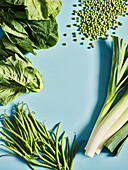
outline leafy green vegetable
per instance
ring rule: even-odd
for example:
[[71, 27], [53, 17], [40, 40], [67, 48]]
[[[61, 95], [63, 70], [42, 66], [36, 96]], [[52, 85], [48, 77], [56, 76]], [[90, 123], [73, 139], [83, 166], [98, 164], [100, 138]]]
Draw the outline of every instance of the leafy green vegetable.
[[33, 50], [33, 48], [40, 49], [45, 49], [49, 48], [53, 46], [57, 43], [59, 35], [58, 34], [58, 25], [55, 18], [50, 18], [46, 20], [36, 21], [37, 20], [31, 21], [27, 20], [23, 20], [12, 18], [11, 14], [7, 13], [6, 13], [2, 10], [1, 12], [0, 10], [1, 19], [0, 23], [2, 27], [3, 30], [8, 38], [12, 43], [21, 47], [25, 50], [34, 54], [36, 54]]
[[4, 105], [11, 101], [16, 97], [25, 92], [31, 92], [29, 91], [37, 92], [43, 88], [42, 78], [38, 71], [34, 68], [29, 60], [25, 58], [21, 51], [22, 50], [36, 54], [32, 48], [41, 49], [45, 49], [49, 48], [53, 46], [57, 43], [59, 35], [58, 34], [58, 25], [55, 18], [60, 11], [62, 3], [61, 0], [4, 0], [0, 0], [0, 24], [5, 34], [0, 38], [0, 91], [1, 95], [0, 98], [0, 102]]
[[[94, 145], [96, 146], [95, 147], [94, 151], [92, 148], [92, 144], [95, 137], [98, 131], [98, 127], [99, 129], [102, 123], [103, 124], [106, 117], [107, 117], [109, 110], [117, 96], [121, 91], [125, 87], [128, 85], [128, 49], [123, 39], [120, 39], [117, 37], [112, 36], [113, 42], [113, 52], [112, 61], [110, 78], [108, 88], [106, 100], [103, 106], [100, 114], [98, 118], [91, 134], [88, 142], [85, 148], [86, 152], [87, 155], [93, 157], [94, 153], [95, 153], [99, 154], [102, 149], [104, 145], [104, 144], [110, 135], [110, 134], [113, 135], [112, 132], [114, 133], [118, 130], [119, 130], [117, 126], [114, 126], [114, 127], [111, 132], [112, 133], [107, 134], [108, 136], [103, 138], [101, 140], [99, 136], [99, 141], [95, 141], [95, 143], [99, 142], [99, 146]], [[125, 107], [121, 106], [120, 105], [120, 110]], [[103, 131], [106, 129], [102, 129]], [[114, 122], [113, 123], [114, 125]]]
[[[43, 20], [49, 18], [50, 16], [55, 17], [59, 14], [61, 7], [62, 3], [61, 0], [29, 0], [3, 0], [5, 1], [1, 1], [0, 4], [1, 7], [10, 7], [12, 12], [14, 13], [15, 17], [23, 19], [32, 20]], [[19, 5], [20, 7], [21, 11], [17, 10], [16, 9], [18, 5], [18, 9], [19, 9]]]
[[25, 92], [27, 93], [32, 92], [36, 92], [40, 91], [43, 87], [42, 77], [37, 70], [33, 67], [31, 62], [26, 58], [22, 59], [16, 54], [13, 56], [11, 56], [5, 59], [0, 61], [0, 101], [1, 104], [5, 105], [9, 102], [16, 98], [18, 96]]
[[59, 141], [59, 134], [60, 122], [57, 126], [56, 133], [52, 131], [48, 131], [44, 123], [42, 124], [35, 119], [33, 115], [33, 114], [28, 107], [26, 108], [24, 103], [21, 104], [19, 103], [12, 116], [7, 116], [5, 113], [2, 117], [2, 121], [4, 125], [3, 128], [3, 132], [1, 129], [0, 131], [4, 137], [0, 137], [5, 143], [6, 141], [6, 145], [3, 144], [3, 146], [9, 149], [15, 153], [10, 154], [2, 155], [0, 157], [7, 156], [14, 156], [19, 157], [25, 160], [29, 165], [32, 169], [36, 170], [34, 166], [32, 165], [36, 165], [53, 169], [58, 170], [72, 170], [73, 161], [76, 154], [80, 146], [84, 141], [81, 141], [76, 147], [76, 134], [75, 134], [72, 147], [70, 147], [69, 141], [69, 137], [66, 143], [66, 149], [68, 153], [68, 156], [66, 153], [63, 145], [65, 133], [64, 131]]
[[22, 59], [24, 59], [24, 55], [22, 53], [17, 47], [17, 46], [11, 43], [5, 34], [0, 38], [0, 60], [6, 59], [8, 57], [16, 55], [15, 54], [15, 53], [19, 55]]

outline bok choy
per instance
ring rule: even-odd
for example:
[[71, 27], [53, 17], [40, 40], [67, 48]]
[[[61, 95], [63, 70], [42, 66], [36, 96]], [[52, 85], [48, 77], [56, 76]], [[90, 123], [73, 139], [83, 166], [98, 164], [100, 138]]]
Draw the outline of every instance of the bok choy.
[[117, 96], [128, 84], [128, 49], [126, 44], [123, 39], [117, 38], [119, 37], [112, 36], [113, 42], [113, 52], [111, 70], [110, 78], [108, 87], [107, 96], [105, 102], [103, 106], [100, 114], [98, 118], [91, 134], [88, 142], [85, 148], [86, 152], [84, 153], [92, 158], [94, 154], [95, 153], [99, 154], [107, 140], [115, 133], [127, 122], [128, 114], [128, 90], [125, 94], [115, 107], [109, 112], [110, 109]]

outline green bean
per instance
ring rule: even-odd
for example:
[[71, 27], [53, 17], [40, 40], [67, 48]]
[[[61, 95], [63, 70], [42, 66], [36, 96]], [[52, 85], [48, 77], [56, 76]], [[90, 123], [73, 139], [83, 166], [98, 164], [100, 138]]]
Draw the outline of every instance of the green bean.
[[[17, 115], [13, 115], [13, 116], [18, 124], [18, 128], [21, 136], [24, 137], [23, 134], [22, 130], [20, 129], [22, 128], [26, 135], [27, 136], [28, 135], [27, 131], [22, 123], [23, 122], [19, 122], [21, 121], [15, 116]], [[25, 139], [26, 141], [26, 138]]]
[[66, 139], [66, 152], [65, 157], [66, 155], [66, 161], [69, 167], [70, 167], [70, 142], [68, 136]]
[[11, 147], [7, 146], [3, 144], [0, 144], [5, 147], [6, 147], [6, 148], [11, 150], [12, 151], [16, 153], [21, 157], [23, 157], [23, 155], [21, 154], [22, 153], [16, 150]]
[[63, 143], [64, 138], [65, 134], [65, 132], [63, 132], [61, 143], [61, 149], [62, 155], [64, 166], [64, 170], [66, 170], [66, 165], [67, 165], [64, 152]]
[[40, 155], [37, 148], [35, 146], [35, 150], [40, 159], [52, 166], [55, 167], [57, 167], [57, 165], [49, 161]]
[[[43, 152], [47, 153], [45, 155], [49, 156], [49, 160], [50, 158], [55, 164], [56, 160], [53, 156], [53, 155], [50, 154], [47, 150], [43, 150]], [[42, 152], [42, 154], [43, 154], [43, 153]]]
[[75, 149], [74, 154], [76, 154], [79, 148], [85, 141], [83, 140], [81, 141], [80, 141], [78, 145], [77, 145]]
[[54, 148], [52, 148], [50, 144], [45, 141], [39, 141], [41, 142], [47, 146], [49, 148], [53, 155], [55, 155], [55, 151]]
[[76, 133], [75, 133], [73, 142], [72, 146], [71, 157], [71, 163], [75, 155], [74, 154], [75, 147], [76, 139]]
[[12, 134], [13, 134], [23, 142], [24, 142], [30, 151], [30, 153], [32, 153], [32, 149], [28, 143], [26, 142], [28, 141], [26, 141], [18, 134], [12, 130], [10, 129], [8, 129], [4, 127], [2, 128], [4, 129], [11, 133]]
[[58, 149], [58, 136], [60, 125], [60, 123], [59, 123], [57, 128], [56, 135], [56, 157], [58, 168], [60, 170], [61, 170], [59, 158]]
[[14, 154], [3, 154], [5, 155], [0, 155], [0, 158], [8, 156], [20, 157], [18, 155]]
[[0, 137], [0, 139], [3, 139], [1, 140], [6, 141], [9, 145], [9, 143], [13, 144], [13, 142], [12, 141], [7, 139], [7, 138]]
[[[8, 116], [4, 115], [3, 116], [3, 122], [5, 126], [5, 127], [9, 127], [10, 124], [10, 128], [13, 128], [14, 130], [14, 126], [11, 121], [10, 121]], [[7, 125], [5, 121], [9, 122], [7, 123]]]
[[[36, 120], [35, 119], [32, 113], [31, 114], [30, 110], [28, 115], [31, 120], [33, 123], [35, 127], [35, 129], [37, 129], [40, 134], [47, 139], [49, 139], [47, 135], [44, 133], [45, 131], [42, 125]], [[42, 128], [42, 132], [41, 130]], [[39, 124], [39, 125], [38, 126], [38, 124]], [[39, 128], [39, 126], [40, 126], [40, 127]]]
[[24, 120], [26, 127], [27, 132], [28, 130], [28, 142], [32, 148], [33, 140], [33, 134], [29, 126], [29, 124], [25, 116], [23, 116], [23, 120]]
[[[7, 145], [2, 145], [5, 147], [9, 149], [15, 153], [16, 154], [11, 154], [1, 155], [0, 157], [7, 156], [13, 156], [20, 157], [25, 160], [32, 169], [35, 170], [34, 166], [32, 165], [36, 165], [57, 170], [71, 170], [72, 166], [70, 151], [70, 143], [68, 138], [67, 141], [67, 153], [68, 154], [64, 153], [64, 149], [63, 144], [65, 132], [62, 134], [62, 138], [58, 139], [59, 135], [60, 122], [57, 127], [56, 134], [53, 131], [51, 135], [48, 131], [44, 123], [43, 124], [43, 125], [37, 121], [34, 117], [32, 113], [27, 106], [27, 110], [23, 108], [25, 107], [24, 106], [23, 102], [22, 104], [18, 104], [17, 108], [14, 113], [12, 117], [4, 115], [2, 119], [4, 126], [1, 128], [6, 129], [8, 133], [5, 132], [1, 130], [0, 131], [4, 137], [0, 137], [3, 141], [5, 141]], [[42, 160], [44, 162], [42, 163], [38, 162], [38, 160]], [[22, 106], [20, 110], [20, 105], [22, 105]], [[17, 125], [19, 129], [17, 131]], [[24, 137], [26, 134], [26, 138]], [[33, 160], [35, 159], [36, 161]]]
[[0, 132], [6, 136], [10, 139], [10, 141], [6, 139], [2, 138], [0, 138], [12, 144], [14, 144], [21, 150], [24, 155], [28, 155], [27, 154], [24, 150], [25, 149], [22, 149], [20, 145], [18, 144], [20, 143], [16, 143], [18, 142], [11, 137], [11, 136], [6, 133], [2, 131], [0, 131]]
[[47, 136], [49, 140], [48, 139], [49, 144], [51, 141], [53, 146], [54, 144], [54, 143], [51, 138], [48, 131], [47, 130], [46, 126], [45, 125], [43, 121], [43, 123], [44, 129]]
[[[14, 124], [12, 124], [12, 122], [9, 120], [9, 118], [6, 116], [5, 115], [3, 116], [3, 122], [5, 126], [7, 129], [12, 129], [13, 131], [18, 132], [15, 130]], [[14, 134], [11, 134], [15, 138], [17, 139]], [[23, 143], [22, 142], [20, 143], [22, 147], [23, 146]], [[12, 126], [9, 126], [9, 124]], [[17, 129], [17, 126], [16, 126], [16, 129]], [[12, 129], [12, 127], [14, 128]], [[8, 121], [6, 122], [6, 121]], [[13, 119], [12, 119], [13, 120]], [[8, 123], [7, 123], [8, 122]], [[2, 132], [1, 132], [2, 133]]]
[[[26, 156], [24, 159], [28, 162], [26, 163], [29, 163], [35, 165], [36, 165], [48, 168], [53, 169], [53, 168], [53, 166], [43, 163], [36, 162], [27, 158]], [[54, 168], [56, 170], [58, 169], [56, 168]]]
[[31, 120], [25, 110], [24, 114], [25, 112], [25, 116], [27, 120], [29, 127], [31, 131], [35, 137], [36, 138], [38, 138], [37, 132]]

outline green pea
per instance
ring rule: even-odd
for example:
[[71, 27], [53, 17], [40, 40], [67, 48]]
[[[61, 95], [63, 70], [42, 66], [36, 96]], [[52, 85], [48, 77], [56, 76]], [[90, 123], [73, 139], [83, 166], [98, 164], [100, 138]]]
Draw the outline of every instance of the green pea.
[[77, 42], [79, 40], [77, 39], [72, 40]]
[[68, 33], [66, 33], [62, 35], [67, 36], [68, 36]]
[[61, 44], [64, 46], [65, 46], [68, 44], [66, 43]]
[[84, 45], [84, 42], [81, 42], [80, 45]]
[[112, 34], [116, 34], [116, 32], [112, 32]]

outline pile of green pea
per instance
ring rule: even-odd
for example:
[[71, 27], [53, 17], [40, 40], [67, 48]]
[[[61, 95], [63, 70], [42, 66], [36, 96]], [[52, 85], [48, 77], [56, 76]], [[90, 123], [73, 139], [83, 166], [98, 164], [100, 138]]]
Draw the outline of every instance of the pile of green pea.
[[[92, 41], [98, 39], [99, 37], [104, 40], [108, 39], [109, 35], [108, 33], [107, 35], [108, 30], [112, 29], [113, 30], [113, 34], [116, 34], [115, 30], [120, 26], [124, 25], [123, 24], [122, 22], [118, 22], [117, 20], [119, 15], [123, 15], [124, 17], [128, 14], [127, 12], [128, 0], [81, 0], [79, 1], [79, 4], [72, 5], [75, 7], [81, 6], [83, 8], [80, 10], [75, 10], [73, 11], [73, 15], [75, 15], [72, 19], [76, 21], [76, 22], [74, 25], [78, 27], [78, 30], [80, 34], [84, 35], [84, 37], [89, 38], [90, 36]], [[94, 46], [90, 46], [89, 49], [90, 47], [94, 48]], [[70, 28], [73, 25], [69, 25]]]

